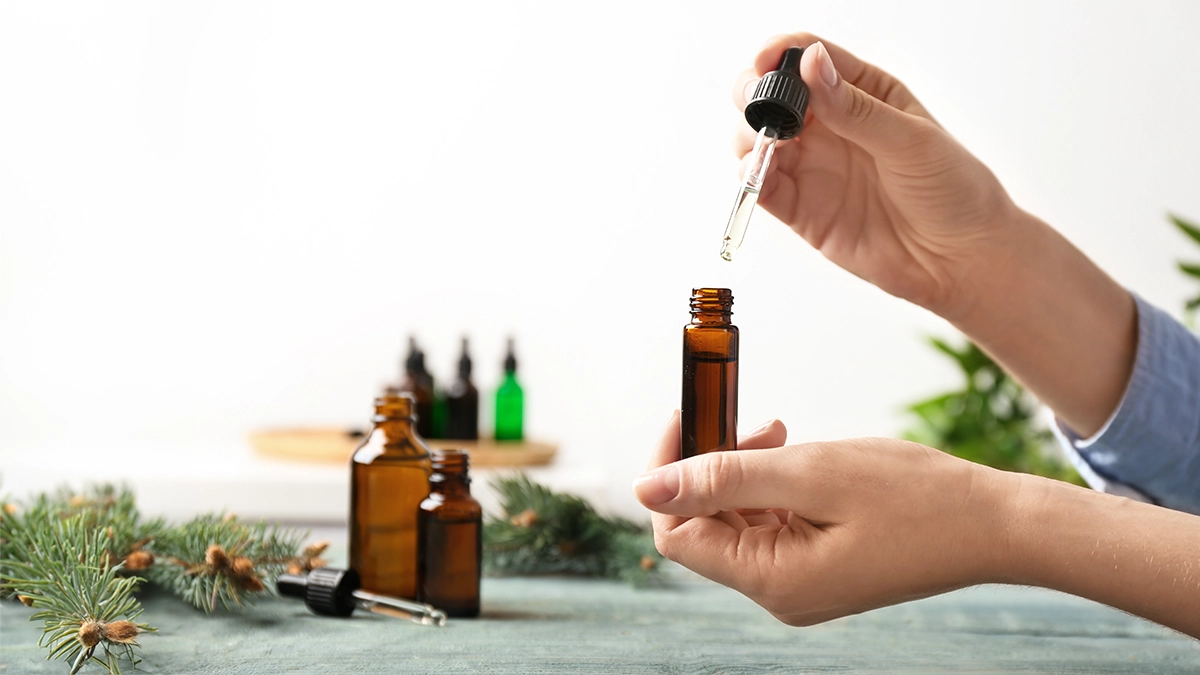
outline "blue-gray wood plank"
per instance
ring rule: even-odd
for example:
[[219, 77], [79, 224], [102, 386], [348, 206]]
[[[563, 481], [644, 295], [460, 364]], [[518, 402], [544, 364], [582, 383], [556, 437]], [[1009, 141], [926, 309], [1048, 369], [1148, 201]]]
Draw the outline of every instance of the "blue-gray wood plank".
[[[328, 673], [606, 673], [972, 673], [1074, 673], [1094, 675], [1126, 673], [1200, 673], [1200, 643], [1098, 604], [1043, 590], [1005, 587], [976, 588], [806, 628], [785, 627], [740, 594], [702, 580], [684, 579], [665, 589], [634, 590], [620, 583], [558, 578], [484, 580], [484, 618], [452, 621], [446, 628], [425, 627], [394, 619], [358, 614], [347, 620], [314, 617], [298, 602], [270, 598], [236, 616], [205, 617], [170, 597], [153, 594], [146, 598], [144, 620], [160, 629], [142, 638], [145, 673], [227, 674]], [[12, 602], [0, 606], [0, 675], [68, 672], [64, 662], [47, 662], [36, 643], [41, 628], [27, 619], [34, 611]], [[92, 664], [83, 673], [103, 672]]]

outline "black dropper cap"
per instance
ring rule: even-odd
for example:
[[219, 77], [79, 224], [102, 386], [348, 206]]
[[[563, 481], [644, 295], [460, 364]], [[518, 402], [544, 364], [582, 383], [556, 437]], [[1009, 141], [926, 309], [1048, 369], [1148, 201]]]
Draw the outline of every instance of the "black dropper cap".
[[791, 47], [785, 51], [776, 70], [769, 72], [762, 77], [745, 109], [745, 119], [758, 132], [765, 126], [775, 129], [779, 140], [789, 139], [798, 135], [802, 129], [809, 98], [808, 88], [799, 75], [799, 65], [804, 49], [800, 47]]
[[409, 350], [405, 362], [406, 373], [417, 374], [424, 370], [424, 354], [418, 347], [414, 336], [409, 336]]
[[469, 379], [472, 368], [472, 363], [468, 353], [468, 337], [462, 337], [462, 354], [459, 361], [458, 371], [460, 376], [464, 379]]
[[515, 355], [514, 338], [510, 337], [507, 340], [507, 353], [504, 362], [504, 369], [506, 373], [515, 373], [517, 366], [517, 361]]
[[281, 574], [277, 579], [276, 586], [279, 595], [303, 598], [307, 607], [316, 614], [344, 617], [350, 616], [356, 606], [352, 593], [361, 587], [360, 577], [355, 570], [323, 567], [312, 570], [306, 575]]

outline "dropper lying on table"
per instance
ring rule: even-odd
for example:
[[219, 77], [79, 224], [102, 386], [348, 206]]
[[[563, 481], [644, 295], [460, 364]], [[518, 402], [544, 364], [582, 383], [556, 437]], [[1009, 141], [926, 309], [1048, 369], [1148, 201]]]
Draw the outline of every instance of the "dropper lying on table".
[[357, 608], [383, 615], [407, 619], [419, 624], [445, 626], [447, 619], [445, 612], [428, 604], [362, 591], [358, 573], [352, 569], [341, 569], [324, 567], [315, 569], [305, 575], [281, 574], [275, 584], [280, 595], [303, 598], [307, 607], [316, 614], [347, 617]]
[[797, 73], [804, 48], [792, 47], [785, 51], [777, 69], [766, 74], [761, 79], [745, 109], [745, 120], [759, 133], [743, 174], [743, 178], [722, 241], [720, 256], [727, 261], [732, 261], [734, 254], [743, 242], [750, 217], [756, 203], [772, 157], [776, 141], [790, 139], [799, 134], [803, 126], [810, 92]]

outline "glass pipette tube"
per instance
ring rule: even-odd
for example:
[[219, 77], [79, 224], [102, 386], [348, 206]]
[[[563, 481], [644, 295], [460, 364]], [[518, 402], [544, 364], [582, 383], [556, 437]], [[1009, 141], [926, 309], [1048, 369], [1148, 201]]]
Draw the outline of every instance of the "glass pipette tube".
[[751, 215], [755, 206], [772, 157], [777, 138], [777, 130], [768, 126], [763, 126], [759, 132], [744, 172], [742, 182], [737, 194], [734, 205], [723, 236], [720, 254], [722, 259], [730, 261], [743, 242]]
[[430, 605], [355, 589], [352, 594], [357, 608], [379, 614], [409, 620], [419, 624], [428, 625], [444, 626], [448, 620], [445, 612]]

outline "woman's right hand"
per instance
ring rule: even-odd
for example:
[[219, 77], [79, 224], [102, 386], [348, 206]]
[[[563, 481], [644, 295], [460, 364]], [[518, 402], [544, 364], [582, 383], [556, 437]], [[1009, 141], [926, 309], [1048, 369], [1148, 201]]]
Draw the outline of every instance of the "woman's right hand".
[[[772, 39], [755, 58], [755, 66], [738, 78], [733, 99], [742, 110], [760, 76], [776, 67], [786, 47], [806, 47], [799, 70], [810, 91], [809, 116], [799, 137], [779, 144], [758, 202], [836, 264], [890, 293], [950, 318], [970, 307], [981, 264], [1003, 261], [1020, 213], [989, 169], [956, 142], [897, 79], [847, 52], [804, 32]], [[754, 130], [742, 122], [735, 146], [743, 161], [754, 145]]]

